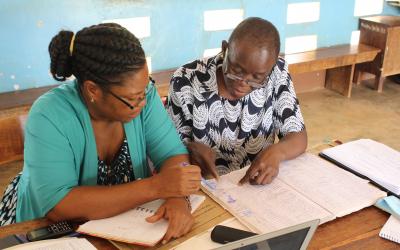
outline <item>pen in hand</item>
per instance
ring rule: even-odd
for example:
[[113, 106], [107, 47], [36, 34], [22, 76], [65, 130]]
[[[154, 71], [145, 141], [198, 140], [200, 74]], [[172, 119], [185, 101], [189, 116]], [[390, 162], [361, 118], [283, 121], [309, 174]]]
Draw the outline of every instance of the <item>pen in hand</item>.
[[[219, 176], [217, 172], [215, 170], [215, 173], [212, 173], [212, 175], [216, 181], [219, 181]], [[187, 162], [181, 162], [180, 165], [181, 166], [183, 167], [188, 166], [191, 164]], [[203, 177], [201, 177], [201, 181], [207, 180]]]

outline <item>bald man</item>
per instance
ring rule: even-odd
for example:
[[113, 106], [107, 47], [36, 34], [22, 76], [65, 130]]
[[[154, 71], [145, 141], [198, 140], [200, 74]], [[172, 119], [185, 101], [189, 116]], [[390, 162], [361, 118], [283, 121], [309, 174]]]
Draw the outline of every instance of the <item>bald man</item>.
[[[288, 70], [288, 66], [284, 59], [279, 57], [280, 45], [279, 33], [273, 24], [262, 18], [246, 18], [233, 31], [228, 41], [222, 41], [222, 51], [214, 57], [197, 60], [180, 67], [174, 74], [170, 84], [168, 104], [168, 111], [179, 133], [189, 150], [192, 163], [201, 167], [203, 175], [212, 174], [216, 179], [220, 175], [251, 165], [239, 183], [264, 184], [270, 183], [278, 174], [280, 162], [294, 158], [304, 152], [307, 146], [307, 135], [299, 105]], [[275, 142], [276, 134], [280, 141]]]

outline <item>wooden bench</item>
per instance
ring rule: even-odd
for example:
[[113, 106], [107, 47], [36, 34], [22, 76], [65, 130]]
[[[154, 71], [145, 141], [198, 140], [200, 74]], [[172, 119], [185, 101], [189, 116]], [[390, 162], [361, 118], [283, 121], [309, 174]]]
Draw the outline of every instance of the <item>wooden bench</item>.
[[[289, 63], [289, 73], [294, 74], [324, 70], [326, 70], [325, 87], [338, 92], [350, 98], [351, 94], [351, 88], [355, 64], [373, 61], [376, 56], [380, 51], [380, 49], [362, 44], [354, 45], [347, 44], [349, 45], [343, 45], [321, 48], [316, 50], [297, 53], [284, 55], [285, 60]], [[157, 82], [158, 90], [161, 96], [168, 96], [168, 89], [170, 80], [175, 69], [171, 69], [166, 71], [154, 72], [152, 75]]]
[[362, 44], [355, 45], [341, 45], [317, 49], [317, 50], [285, 55], [285, 59], [289, 65], [289, 73], [294, 74], [324, 70], [326, 70], [325, 87], [338, 92], [345, 96], [350, 97], [351, 93], [354, 70], [356, 64], [373, 61], [376, 56], [380, 51], [380, 49]]
[[[379, 49], [362, 44], [356, 45], [342, 45], [322, 48], [312, 51], [290, 54], [284, 56], [289, 64], [289, 70], [291, 74], [295, 74], [323, 70], [327, 70], [325, 87], [337, 91], [348, 97], [351, 95], [351, 82], [354, 72], [354, 68], [355, 64], [373, 61], [376, 56], [380, 51]], [[10, 108], [26, 105], [30, 105], [41, 95], [57, 85], [51, 85], [32, 89], [16, 91], [8, 93], [0, 93], [0, 110]], [[167, 96], [170, 80], [175, 69], [169, 69], [152, 73], [153, 80], [156, 80], [156, 85], [159, 92], [160, 96]]]
[[23, 159], [24, 128], [27, 117], [27, 114], [18, 114], [16, 115], [11, 115], [7, 117], [0, 118], [0, 165], [15, 161], [19, 161]]

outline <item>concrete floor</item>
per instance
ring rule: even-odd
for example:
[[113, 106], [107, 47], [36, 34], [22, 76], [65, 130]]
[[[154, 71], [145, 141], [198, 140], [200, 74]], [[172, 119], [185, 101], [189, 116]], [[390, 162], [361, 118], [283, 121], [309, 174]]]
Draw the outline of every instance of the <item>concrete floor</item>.
[[[395, 83], [388, 79], [385, 82], [383, 93], [378, 93], [374, 90], [370, 88], [371, 80], [364, 81], [361, 85], [353, 87], [352, 97], [349, 99], [329, 90], [324, 89], [311, 92], [298, 94], [302, 111], [305, 121], [308, 134], [308, 148], [314, 148], [335, 139], [338, 139], [344, 142], [361, 138], [370, 138], [383, 143], [399, 151], [400, 151], [400, 84]], [[21, 170], [21, 163], [15, 163], [4, 166], [0, 166], [0, 190], [4, 190], [9, 181]]]
[[395, 83], [387, 79], [382, 93], [378, 93], [369, 87], [372, 85], [372, 80], [363, 81], [362, 85], [353, 86], [351, 98], [346, 98], [336, 93], [326, 89], [300, 94], [298, 95], [308, 134], [308, 144], [309, 148], [321, 143], [329, 141], [333, 139], [338, 139], [344, 142], [362, 138], [369, 138], [383, 143], [399, 151], [400, 151], [400, 84]]

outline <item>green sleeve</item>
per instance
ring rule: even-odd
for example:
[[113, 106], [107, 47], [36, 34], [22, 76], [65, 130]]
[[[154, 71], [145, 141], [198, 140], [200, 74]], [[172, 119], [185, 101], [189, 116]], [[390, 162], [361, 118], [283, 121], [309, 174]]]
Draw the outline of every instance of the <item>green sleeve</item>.
[[28, 176], [28, 187], [29, 200], [33, 201], [32, 208], [40, 217], [44, 216], [58, 203], [63, 199], [72, 188], [78, 185], [78, 179], [79, 169], [75, 165], [73, 151], [68, 140], [63, 133], [62, 121], [56, 121], [57, 116], [50, 118], [49, 116], [39, 112], [32, 112], [28, 118], [25, 136], [24, 171]]
[[147, 97], [147, 102], [144, 115], [144, 122], [146, 146], [146, 150], [158, 172], [162, 164], [165, 160], [173, 156], [181, 154], [188, 154], [186, 147], [182, 143], [173, 123], [167, 113], [155, 88], [154, 87]]

